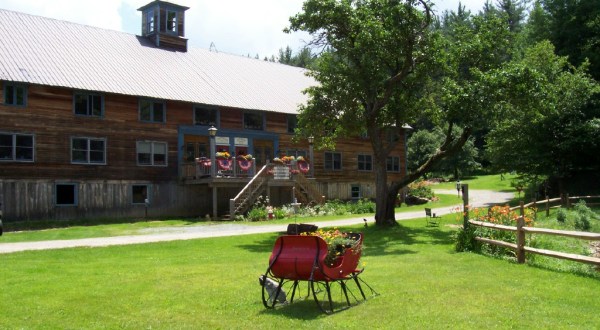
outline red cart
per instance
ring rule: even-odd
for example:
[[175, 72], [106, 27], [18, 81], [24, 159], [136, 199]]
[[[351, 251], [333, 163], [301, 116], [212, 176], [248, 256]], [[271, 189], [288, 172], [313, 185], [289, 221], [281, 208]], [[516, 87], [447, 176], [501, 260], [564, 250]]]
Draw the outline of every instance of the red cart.
[[274, 245], [267, 270], [264, 275], [260, 277], [260, 283], [262, 287], [262, 298], [265, 308], [273, 308], [294, 302], [295, 296], [300, 294], [299, 283], [304, 280], [307, 284], [307, 297], [311, 294], [319, 307], [326, 313], [330, 313], [350, 307], [354, 302], [366, 301], [366, 296], [363, 290], [363, 284], [370, 289], [372, 294], [376, 294], [374, 290], [359, 277], [364, 269], [358, 269], [363, 238], [362, 234], [347, 234], [353, 236], [358, 243], [356, 248], [347, 248], [343, 254], [335, 260], [334, 264], [327, 264], [326, 259], [328, 251], [326, 242], [318, 236], [286, 235], [278, 237]]

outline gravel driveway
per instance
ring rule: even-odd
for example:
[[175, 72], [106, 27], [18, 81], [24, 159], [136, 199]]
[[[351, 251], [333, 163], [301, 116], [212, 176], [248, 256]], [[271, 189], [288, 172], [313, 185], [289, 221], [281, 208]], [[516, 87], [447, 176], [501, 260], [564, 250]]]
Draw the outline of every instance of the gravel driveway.
[[[240, 235], [275, 232], [285, 232], [287, 228], [286, 224], [254, 226], [237, 223], [224, 223], [215, 225], [203, 225], [180, 227], [170, 227], [149, 229], [147, 234], [138, 235], [94, 238], [67, 240], [60, 240], [13, 243], [0, 243], [0, 253], [11, 253], [20, 251], [54, 249], [81, 247], [99, 247], [117, 245], [138, 244], [169, 241]], [[513, 198], [513, 193], [498, 192], [482, 190], [471, 190], [469, 194], [471, 207], [480, 207], [506, 203]], [[328, 227], [352, 225], [365, 223], [362, 217], [344, 219], [317, 223], [319, 227]], [[424, 217], [423, 211], [400, 213], [396, 215], [396, 220], [404, 220]], [[432, 211], [439, 215], [455, 212], [456, 206], [435, 208]], [[456, 194], [456, 190], [434, 190], [440, 194]], [[371, 224], [374, 220], [370, 218], [367, 222]]]

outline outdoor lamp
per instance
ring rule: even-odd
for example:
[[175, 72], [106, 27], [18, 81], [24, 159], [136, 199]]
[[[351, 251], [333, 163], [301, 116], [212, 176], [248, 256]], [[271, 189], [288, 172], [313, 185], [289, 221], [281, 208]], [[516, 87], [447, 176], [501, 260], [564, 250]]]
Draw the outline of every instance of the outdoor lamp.
[[216, 136], [218, 129], [213, 126], [211, 126], [208, 130], [210, 136], [212, 137]]
[[456, 184], [457, 196], [460, 196], [461, 185], [460, 180], [457, 180]]
[[315, 143], [314, 142], [314, 135], [313, 137], [312, 135], [307, 138], [308, 139], [308, 143], [311, 144]]

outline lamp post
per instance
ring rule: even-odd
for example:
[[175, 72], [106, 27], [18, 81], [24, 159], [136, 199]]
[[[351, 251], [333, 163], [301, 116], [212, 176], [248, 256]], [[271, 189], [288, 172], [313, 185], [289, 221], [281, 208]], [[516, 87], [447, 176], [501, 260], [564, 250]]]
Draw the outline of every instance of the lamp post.
[[215, 139], [218, 129], [213, 126], [211, 126], [208, 130], [209, 135], [210, 139], [210, 154], [211, 166], [210, 173], [211, 177], [215, 177], [216, 167], [216, 144]]
[[314, 140], [314, 135], [313, 137], [312, 135], [308, 137], [309, 149], [309, 158], [312, 163], [313, 164], [309, 164], [309, 177], [313, 177], [314, 175], [314, 157], [313, 152], [314, 152], [313, 148]]
[[460, 197], [461, 185], [460, 180], [457, 180], [456, 183], [457, 197]]

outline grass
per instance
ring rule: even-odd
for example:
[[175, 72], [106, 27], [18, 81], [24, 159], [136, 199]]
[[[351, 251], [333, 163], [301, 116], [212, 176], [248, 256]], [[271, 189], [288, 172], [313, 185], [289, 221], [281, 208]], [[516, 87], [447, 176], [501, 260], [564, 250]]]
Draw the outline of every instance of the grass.
[[[516, 175], [506, 174], [497, 174], [495, 175], [484, 175], [465, 178], [461, 180], [461, 183], [469, 185], [469, 189], [480, 190], [489, 190], [507, 192], [516, 192], [515, 188], [511, 187], [511, 180], [517, 177]], [[437, 189], [456, 189], [456, 182], [445, 182], [432, 186], [432, 188]]]
[[454, 216], [443, 217], [440, 227], [426, 228], [422, 219], [403, 221], [400, 226], [390, 229], [355, 227], [351, 228], [365, 233], [364, 261], [367, 269], [361, 276], [381, 294], [364, 303], [328, 317], [320, 312], [312, 301], [301, 301], [276, 310], [266, 310], [261, 303], [258, 276], [265, 271], [276, 234], [267, 234], [100, 248], [82, 248], [14, 253], [0, 256], [2, 267], [2, 289], [0, 293], [0, 328], [97, 328], [260, 329], [358, 329], [453, 328], [457, 329], [506, 328], [524, 329], [595, 328], [600, 322], [599, 279], [531, 267], [475, 254], [454, 252], [452, 241]]
[[[152, 228], [175, 227], [206, 226], [218, 224], [223, 224], [223, 222], [208, 221], [195, 219], [174, 219], [170, 220], [142, 220], [120, 223], [97, 224], [95, 225], [74, 225], [69, 227], [53, 228], [41, 230], [30, 230], [6, 232], [0, 238], [0, 243], [25, 242], [49, 240], [63, 240], [130, 235], [139, 235], [148, 234], [147, 230]], [[431, 202], [425, 205], [403, 206], [396, 209], [398, 213], [421, 211], [426, 207], [442, 207], [460, 204], [461, 200], [452, 195], [436, 195], [440, 199], [435, 202]], [[308, 220], [312, 223], [358, 217], [367, 217], [372, 218], [374, 214], [354, 214], [352, 215], [342, 215], [313, 217]], [[260, 225], [285, 224], [305, 218], [290, 218], [260, 222], [235, 222], [235, 224], [254, 225]], [[10, 231], [25, 225], [10, 223], [4, 224]], [[52, 226], [57, 224], [47, 222], [47, 226]]]

